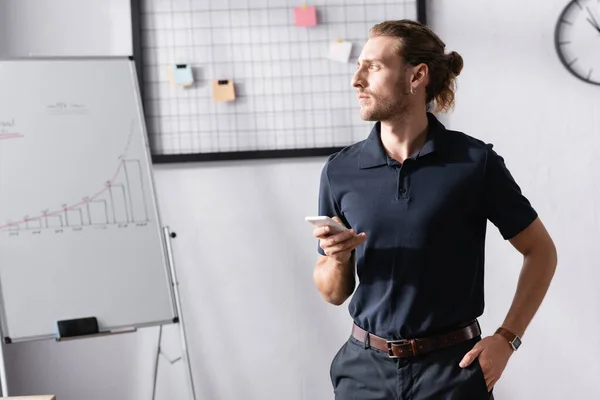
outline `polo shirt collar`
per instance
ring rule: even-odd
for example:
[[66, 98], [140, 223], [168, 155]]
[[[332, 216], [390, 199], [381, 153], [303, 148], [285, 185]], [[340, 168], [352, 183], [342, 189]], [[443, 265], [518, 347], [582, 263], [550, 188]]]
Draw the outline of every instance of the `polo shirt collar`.
[[[380, 122], [376, 122], [371, 131], [368, 137], [364, 142], [359, 157], [359, 168], [364, 169], [388, 164], [388, 158], [380, 138]], [[419, 152], [414, 157], [415, 159], [440, 150], [442, 143], [443, 133], [446, 129], [442, 123], [431, 113], [427, 111], [428, 125], [428, 130], [426, 142]]]

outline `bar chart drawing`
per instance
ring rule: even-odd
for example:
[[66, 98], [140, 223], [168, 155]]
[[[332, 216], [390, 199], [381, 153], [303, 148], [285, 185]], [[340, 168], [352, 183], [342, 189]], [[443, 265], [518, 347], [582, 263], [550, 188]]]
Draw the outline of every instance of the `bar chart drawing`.
[[125, 226], [129, 224], [146, 224], [150, 221], [140, 160], [120, 157], [117, 169], [112, 178], [105, 182], [103, 189], [91, 196], [83, 197], [81, 201], [71, 205], [65, 204], [55, 211], [43, 210], [40, 215], [33, 217], [26, 216], [20, 221], [7, 221], [4, 225], [0, 225], [0, 231], [5, 230], [12, 232], [48, 229], [75, 228], [114, 225]]
[[26, 229], [41, 229], [42, 225], [41, 220], [40, 218], [30, 218], [26, 217], [25, 219], [25, 223]]
[[65, 214], [66, 225], [69, 226], [82, 226], [84, 223], [83, 217], [83, 213], [81, 209], [77, 209], [73, 210], [67, 210]]
[[60, 228], [64, 227], [63, 219], [63, 215], [49, 215], [49, 210], [44, 210], [43, 212], [44, 228], [48, 229], [53, 228]]
[[104, 198], [99, 200], [93, 200], [86, 203], [88, 216], [88, 225], [105, 225], [110, 224], [108, 214], [109, 213], [108, 208], [107, 202]]

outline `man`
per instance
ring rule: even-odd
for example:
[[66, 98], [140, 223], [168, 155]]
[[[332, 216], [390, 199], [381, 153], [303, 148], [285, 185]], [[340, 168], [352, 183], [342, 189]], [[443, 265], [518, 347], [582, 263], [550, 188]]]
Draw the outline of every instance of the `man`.
[[[492, 391], [547, 292], [556, 267], [557, 257], [553, 242], [530, 203], [524, 196], [500, 157], [491, 146], [463, 133], [446, 129], [429, 110], [443, 111], [453, 107], [455, 78], [462, 70], [462, 57], [456, 52], [445, 54], [445, 45], [430, 29], [416, 22], [403, 20], [384, 22], [373, 27], [360, 56], [352, 84], [356, 89], [362, 119], [376, 122], [368, 138], [329, 157], [322, 171], [318, 214], [331, 216], [351, 229], [330, 235], [327, 227], [315, 227], [314, 234], [319, 240], [320, 255], [314, 270], [314, 281], [325, 300], [339, 306], [354, 293], [348, 309], [354, 321], [351, 335], [332, 361], [331, 377], [336, 399], [410, 399], [414, 400], [493, 399]], [[523, 266], [514, 300], [506, 317], [495, 334], [483, 339], [477, 319], [484, 310], [484, 248], [487, 220], [491, 221], [523, 257]], [[355, 293], [355, 267], [359, 282]]]

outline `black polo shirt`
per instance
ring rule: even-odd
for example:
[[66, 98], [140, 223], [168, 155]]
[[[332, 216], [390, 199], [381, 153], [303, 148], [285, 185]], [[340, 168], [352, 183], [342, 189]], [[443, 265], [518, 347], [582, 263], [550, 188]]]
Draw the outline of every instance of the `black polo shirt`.
[[[418, 153], [401, 163], [387, 156], [380, 139], [380, 124], [376, 123], [368, 138], [330, 156], [322, 170], [319, 199], [319, 215], [337, 216], [350, 228], [367, 234], [367, 240], [356, 251], [358, 285], [349, 305], [349, 311], [356, 324], [374, 334], [390, 339], [417, 337], [450, 328], [479, 317], [484, 309], [484, 253], [487, 219], [494, 224], [505, 239], [511, 238], [531, 224], [537, 215], [506, 167], [503, 159], [487, 144], [463, 133], [446, 129], [432, 114], [428, 113], [429, 127], [426, 142]], [[319, 246], [319, 253], [325, 255]]]

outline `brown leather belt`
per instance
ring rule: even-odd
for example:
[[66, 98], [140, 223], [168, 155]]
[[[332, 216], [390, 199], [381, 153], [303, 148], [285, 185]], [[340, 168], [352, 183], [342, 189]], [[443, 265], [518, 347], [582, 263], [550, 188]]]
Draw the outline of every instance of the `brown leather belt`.
[[[396, 340], [387, 340], [372, 334], [368, 333], [368, 342], [370, 346], [382, 351], [387, 352], [390, 358], [403, 358], [412, 357], [425, 354], [439, 349], [455, 345], [474, 338], [482, 334], [478, 321], [476, 320], [465, 327], [448, 332], [436, 335], [420, 338]], [[365, 343], [367, 332], [361, 328], [354, 324], [352, 330], [352, 336], [359, 341]]]

